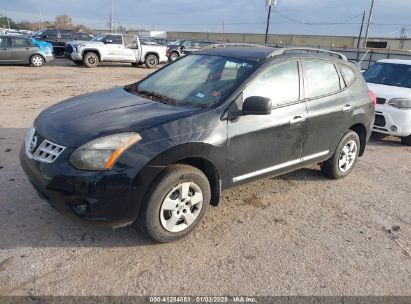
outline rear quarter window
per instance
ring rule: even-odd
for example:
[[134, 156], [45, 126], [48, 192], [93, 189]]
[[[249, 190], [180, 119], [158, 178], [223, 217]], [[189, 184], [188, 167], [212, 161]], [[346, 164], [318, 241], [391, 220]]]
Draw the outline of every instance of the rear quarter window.
[[318, 97], [332, 94], [336, 93], [341, 90], [340, 79], [336, 68], [334, 64], [329, 62], [313, 61], [304, 61], [303, 64], [304, 74], [306, 85], [307, 98], [314, 98]]
[[354, 71], [349, 67], [344, 65], [340, 65], [340, 70], [345, 82], [346, 86], [348, 87], [352, 85], [355, 80], [356, 76]]

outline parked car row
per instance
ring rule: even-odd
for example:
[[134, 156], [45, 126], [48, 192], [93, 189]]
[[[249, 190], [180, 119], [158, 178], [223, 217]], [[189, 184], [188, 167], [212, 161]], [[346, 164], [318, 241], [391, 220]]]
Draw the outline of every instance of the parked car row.
[[66, 43], [75, 40], [87, 41], [92, 40], [93, 36], [85, 33], [68, 30], [54, 29], [42, 29], [34, 33], [34, 38], [38, 40], [43, 40], [53, 45], [54, 53], [58, 56], [64, 55], [65, 45]]
[[172, 42], [167, 45], [168, 47], [168, 56], [169, 62], [175, 61], [176, 60], [183, 56], [197, 52], [204, 48], [209, 46], [215, 44], [215, 42], [208, 41], [188, 40], [177, 40], [173, 42]]

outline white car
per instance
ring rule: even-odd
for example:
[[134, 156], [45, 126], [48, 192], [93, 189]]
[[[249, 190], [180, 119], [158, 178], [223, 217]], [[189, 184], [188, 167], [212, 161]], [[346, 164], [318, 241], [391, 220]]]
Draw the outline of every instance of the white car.
[[385, 60], [381, 60], [376, 63], [363, 74], [369, 88], [377, 97], [377, 102], [375, 114], [375, 121], [373, 131], [386, 134], [397, 136], [401, 138], [401, 142], [406, 145], [411, 145], [411, 60], [400, 60], [389, 59]]

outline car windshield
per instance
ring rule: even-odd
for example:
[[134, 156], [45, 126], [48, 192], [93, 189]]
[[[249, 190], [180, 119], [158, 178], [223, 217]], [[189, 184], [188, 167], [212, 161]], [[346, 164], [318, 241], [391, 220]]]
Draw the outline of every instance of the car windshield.
[[46, 32], [48, 30], [46, 29], [42, 29], [40, 30], [35, 32], [33, 35], [38, 36], [39, 36]]
[[384, 85], [411, 88], [411, 65], [400, 64], [382, 63], [376, 63], [363, 74], [365, 79], [369, 83], [381, 84]]
[[91, 41], [95, 41], [100, 42], [104, 40], [107, 36], [108, 35], [98, 35], [94, 37], [91, 39]]
[[176, 40], [176, 41], [171, 42], [167, 45], [179, 45], [183, 43], [185, 41], [180, 40]]
[[254, 63], [244, 60], [217, 56], [203, 55], [189, 55], [162, 69], [140, 82], [124, 87], [129, 92], [138, 95], [160, 102], [171, 104], [178, 106], [205, 107], [209, 107], [221, 101], [224, 101], [255, 69]]

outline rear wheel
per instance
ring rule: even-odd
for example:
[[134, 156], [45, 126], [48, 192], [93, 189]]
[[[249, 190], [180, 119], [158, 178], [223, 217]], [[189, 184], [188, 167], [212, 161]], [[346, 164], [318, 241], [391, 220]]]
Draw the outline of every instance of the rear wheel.
[[204, 216], [210, 201], [211, 195], [210, 185], [206, 176], [199, 169], [186, 165], [172, 165], [164, 170], [164, 171], [154, 182], [149, 188], [143, 205], [136, 223], [141, 231], [153, 238], [155, 240], [163, 243], [177, 240], [189, 234], [200, 223]]
[[152, 69], [157, 67], [159, 63], [157, 56], [151, 54], [147, 56], [145, 60], [145, 64], [147, 68]]
[[172, 52], [169, 56], [169, 61], [172, 62], [180, 58], [179, 54], [176, 52]]
[[91, 52], [87, 52], [89, 53], [86, 53], [83, 59], [83, 64], [89, 68], [93, 68], [98, 66], [99, 62], [99, 58], [97, 54]]
[[360, 142], [358, 134], [353, 131], [349, 131], [343, 136], [338, 145], [333, 157], [328, 160], [321, 165], [321, 170], [324, 174], [330, 178], [335, 179], [340, 179], [346, 177], [353, 169], [358, 158], [360, 147]]
[[401, 143], [404, 145], [411, 146], [411, 135], [410, 135], [406, 137], [401, 137]]
[[39, 67], [43, 66], [44, 62], [44, 58], [40, 55], [36, 54], [32, 56], [31, 55], [30, 61], [30, 65], [34, 67]]

